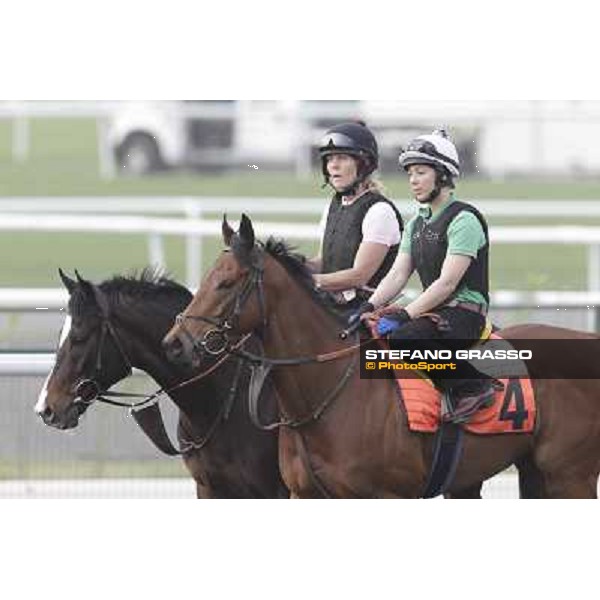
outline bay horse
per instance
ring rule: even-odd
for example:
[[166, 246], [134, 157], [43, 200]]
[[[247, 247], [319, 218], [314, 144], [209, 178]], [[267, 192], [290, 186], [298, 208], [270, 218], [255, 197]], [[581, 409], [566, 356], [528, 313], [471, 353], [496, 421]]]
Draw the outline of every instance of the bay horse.
[[[284, 480], [293, 497], [417, 498], [423, 494], [432, 458], [434, 435], [411, 432], [393, 380], [360, 378], [357, 339], [340, 339], [341, 321], [326, 308], [314, 286], [312, 277], [300, 256], [292, 254], [284, 243], [269, 239], [265, 245], [256, 242], [250, 219], [243, 214], [237, 233], [223, 220], [223, 239], [227, 247], [204, 278], [196, 295], [165, 338], [164, 344], [191, 358], [201, 348], [221, 337], [224, 352], [229, 334], [258, 331], [264, 343], [263, 365], [276, 364], [271, 374], [276, 389], [279, 409], [279, 425], [280, 466]], [[520, 470], [521, 497], [547, 498], [596, 498], [600, 463], [600, 387], [597, 380], [534, 379], [533, 384], [539, 417], [533, 434], [478, 436], [465, 432], [462, 457], [449, 490], [451, 494], [478, 488], [478, 484], [516, 463]], [[498, 332], [506, 339], [553, 339], [598, 337], [589, 334], [543, 325], [521, 325]], [[338, 356], [337, 360], [316, 361], [315, 357]], [[588, 357], [590, 367], [599, 357]]]
[[[115, 277], [97, 285], [80, 277], [73, 280], [60, 271], [61, 280], [70, 294], [67, 319], [63, 330], [54, 366], [34, 409], [47, 425], [61, 429], [76, 428], [80, 417], [94, 401], [106, 394], [109, 388], [129, 375], [133, 367], [144, 370], [166, 391], [191, 378], [198, 372], [189, 367], [172, 365], [166, 358], [161, 342], [175, 317], [191, 300], [192, 294], [183, 286], [146, 268], [139, 277]], [[275, 433], [259, 431], [250, 422], [246, 402], [249, 374], [248, 366], [235, 359], [224, 362], [210, 374], [170, 391], [169, 395], [180, 411], [177, 435], [185, 466], [195, 480], [197, 498], [285, 498], [290, 496], [279, 473], [277, 437]], [[271, 389], [264, 400], [276, 410]], [[256, 347], [256, 343], [249, 339], [250, 346]]]

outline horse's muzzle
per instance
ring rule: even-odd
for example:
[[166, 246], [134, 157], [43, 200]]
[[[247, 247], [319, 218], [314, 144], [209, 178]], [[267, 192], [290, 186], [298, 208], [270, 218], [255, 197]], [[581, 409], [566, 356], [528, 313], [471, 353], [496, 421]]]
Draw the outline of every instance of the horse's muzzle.
[[179, 337], [171, 337], [173, 338], [163, 340], [162, 344], [169, 362], [179, 365], [188, 365], [193, 362], [193, 353], [191, 348], [186, 347], [185, 339], [184, 341]]
[[38, 413], [45, 425], [58, 429], [63, 430], [75, 428], [78, 424], [79, 418], [82, 413], [78, 407], [74, 404], [72, 404], [61, 414], [56, 413], [49, 407], [45, 407], [42, 412]]

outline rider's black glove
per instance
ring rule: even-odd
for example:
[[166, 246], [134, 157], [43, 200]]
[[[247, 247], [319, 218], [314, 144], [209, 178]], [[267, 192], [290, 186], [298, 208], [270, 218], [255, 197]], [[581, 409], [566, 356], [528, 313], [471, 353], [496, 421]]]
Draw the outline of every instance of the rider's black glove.
[[356, 324], [364, 313], [372, 312], [376, 309], [373, 304], [369, 302], [363, 302], [358, 308], [355, 312], [354, 312], [348, 317], [347, 322], [348, 326], [351, 327]]

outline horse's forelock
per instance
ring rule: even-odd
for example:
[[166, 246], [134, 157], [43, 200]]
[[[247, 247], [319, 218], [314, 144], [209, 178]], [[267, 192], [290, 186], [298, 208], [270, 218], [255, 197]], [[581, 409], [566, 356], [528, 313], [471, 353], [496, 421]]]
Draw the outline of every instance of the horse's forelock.
[[70, 314], [77, 317], [85, 314], [90, 311], [91, 307], [96, 306], [95, 298], [86, 291], [81, 285], [77, 285], [72, 292], [69, 301], [69, 310]]

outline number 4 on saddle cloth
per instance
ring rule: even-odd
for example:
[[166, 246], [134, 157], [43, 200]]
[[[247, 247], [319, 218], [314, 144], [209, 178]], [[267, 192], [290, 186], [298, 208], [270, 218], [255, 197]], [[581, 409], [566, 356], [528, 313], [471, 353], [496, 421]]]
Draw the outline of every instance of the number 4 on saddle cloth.
[[[471, 433], [478, 434], [527, 433], [533, 432], [536, 419], [536, 409], [532, 384], [529, 377], [518, 377], [502, 378], [497, 378], [503, 385], [503, 389], [496, 391], [494, 403], [489, 407], [478, 410], [462, 427]], [[422, 371], [412, 371], [413, 376], [403, 375], [395, 378], [401, 400], [404, 404], [408, 416], [409, 428], [413, 431], [428, 433], [433, 433], [438, 430], [441, 422], [442, 402], [442, 393], [436, 389], [426, 373]], [[487, 326], [481, 337], [482, 342], [489, 340], [501, 340], [501, 337], [491, 332], [491, 326]], [[382, 349], [388, 349], [388, 342], [378, 336], [374, 327], [371, 332]], [[393, 373], [405, 373], [400, 370]]]

